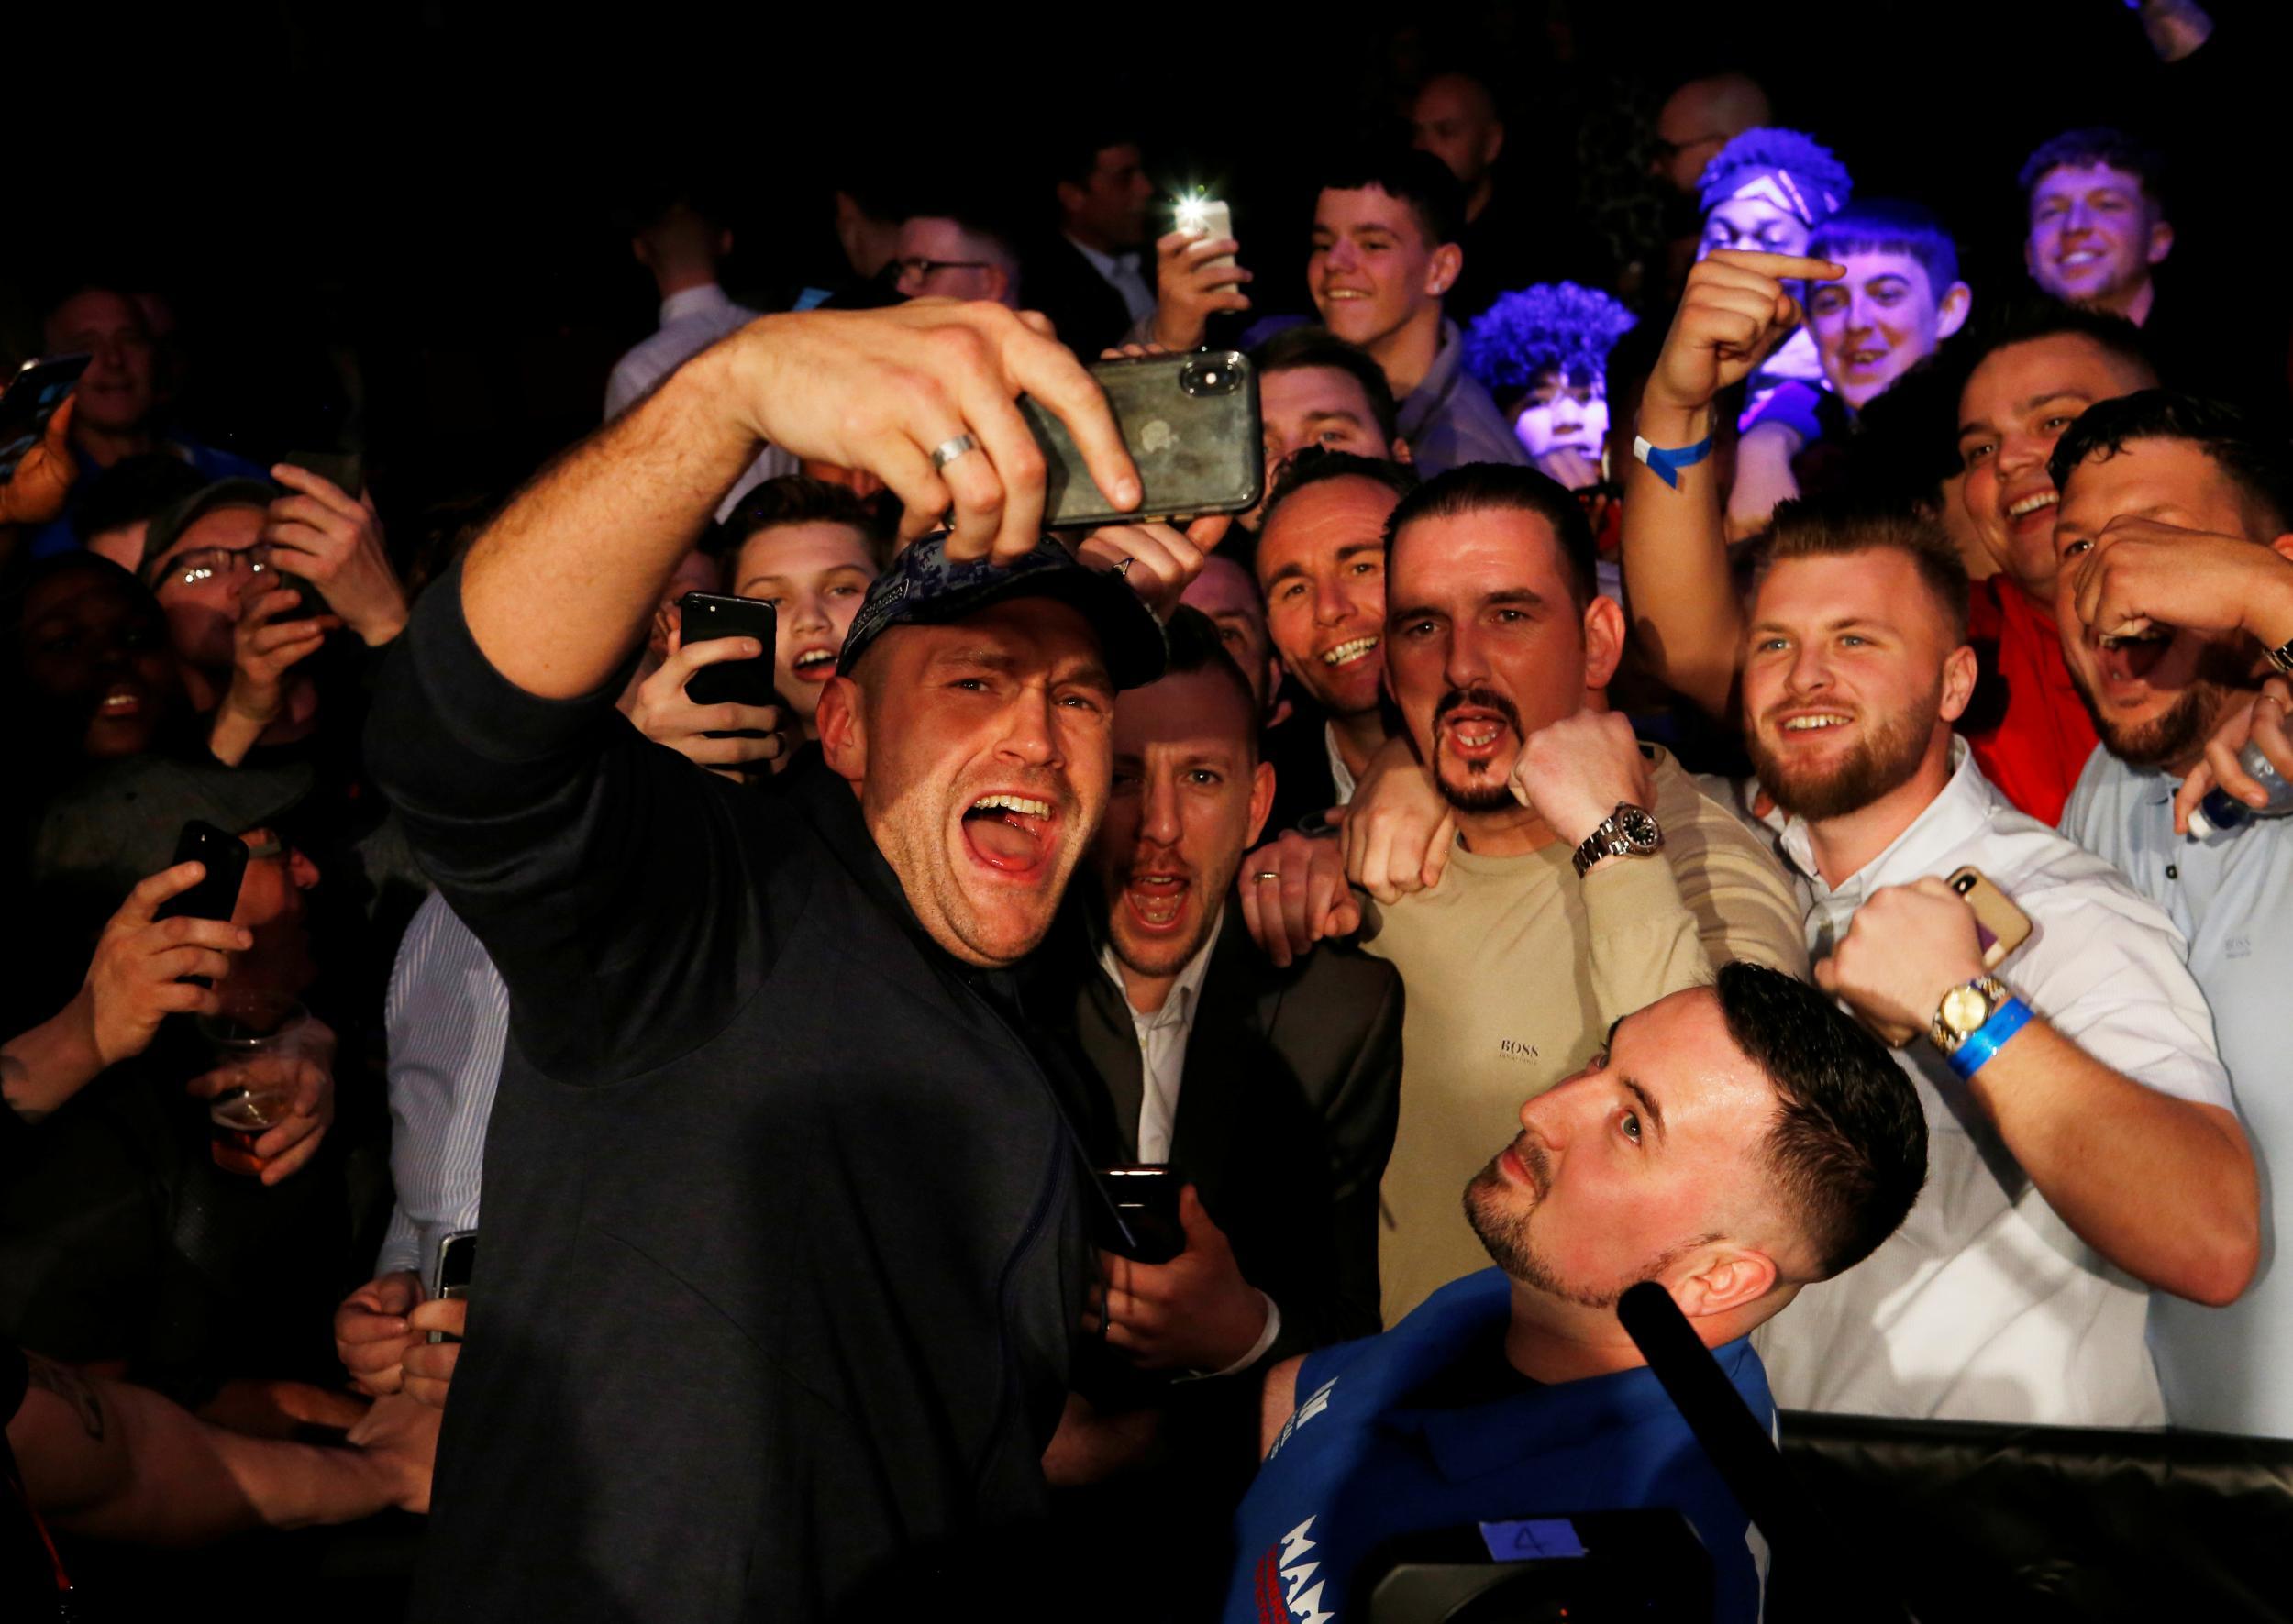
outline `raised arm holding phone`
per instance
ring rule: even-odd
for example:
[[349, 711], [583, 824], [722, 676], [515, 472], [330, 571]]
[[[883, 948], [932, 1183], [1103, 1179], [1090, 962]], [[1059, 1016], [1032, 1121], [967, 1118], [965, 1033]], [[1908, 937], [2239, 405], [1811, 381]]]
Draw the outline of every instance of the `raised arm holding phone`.
[[[1109, 796], [1113, 694], [1159, 673], [1162, 634], [1121, 571], [1093, 568], [1039, 535], [1045, 460], [1014, 403], [1023, 391], [1063, 422], [1102, 492], [1130, 509], [1141, 488], [1097, 384], [1033, 322], [1000, 308], [917, 302], [892, 310], [766, 316], [704, 352], [536, 480], [418, 607], [376, 695], [369, 751], [422, 862], [501, 973], [515, 1020], [487, 1134], [484, 1256], [452, 1367], [434, 1512], [415, 1609], [592, 1611], [604, 1593], [630, 1618], [822, 1618], [902, 1596], [1009, 1593], [1008, 1550], [1044, 1513], [1043, 1454], [1059, 1419], [1088, 1260], [1074, 1148], [1006, 970], [1040, 941]], [[916, 541], [870, 586], [817, 705], [819, 744], [760, 794], [697, 772], [606, 714], [672, 570], [760, 443], [881, 477], [903, 500], [911, 537], [954, 515], [946, 538]], [[401, 1379], [429, 1381], [449, 1348], [420, 1343]]]

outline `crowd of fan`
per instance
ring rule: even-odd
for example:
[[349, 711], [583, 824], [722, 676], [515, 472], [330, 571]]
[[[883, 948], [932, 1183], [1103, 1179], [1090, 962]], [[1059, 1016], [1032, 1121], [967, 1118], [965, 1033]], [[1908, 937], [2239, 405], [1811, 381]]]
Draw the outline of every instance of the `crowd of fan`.
[[[1676, 1505], [1712, 1551], [1723, 1618], [1756, 1616], [1765, 1558], [1614, 1322], [1626, 1285], [1663, 1283], [1763, 1420], [1791, 1411], [2293, 1436], [2293, 1283], [2265, 1241], [2293, 1198], [2261, 1173], [2293, 1140], [2266, 1015], [2292, 924], [2293, 823], [2254, 813], [2293, 767], [2293, 472], [2284, 327], [2232, 319], [2175, 266], [2232, 228], [2172, 189], [2184, 156], [2113, 127], [2067, 131], [2022, 163], [2026, 279], [1971, 283], [1934, 212], [1855, 187], [1852, 153], [1773, 122], [1763, 88], [1738, 72], [1681, 84], [1661, 108], [1658, 173], [1697, 227], [1621, 265], [1547, 241], [1512, 194], [1490, 85], [1444, 72], [1406, 110], [1414, 132], [1300, 173], [1313, 227], [1303, 254], [1169, 222], [1150, 131], [1084, 131], [1027, 231], [954, 197], [836, 199], [850, 281], [761, 321], [717, 283], [728, 236], [698, 199], [666, 204], [636, 231], [661, 322], [613, 371], [601, 431], [486, 517], [416, 550], [348, 465], [261, 467], [173, 434], [156, 307], [133, 289], [83, 286], [52, 305], [43, 348], [94, 359], [4, 491], [12, 976], [0, 1131], [0, 1397], [27, 1505], [61, 1533], [140, 1547], [432, 1508], [415, 1616], [892, 1617], [920, 1585], [1051, 1617], [1113, 1537], [1166, 1557], [1093, 1606], [1120, 1617], [1340, 1618], [1353, 1564], [1388, 1535], [1518, 1511]], [[1070, 394], [1082, 360], [1213, 345], [1253, 359], [1268, 493], [1248, 514], [1037, 539], [1003, 402], [1025, 387], [1067, 418], [1111, 492], [1115, 462]], [[687, 681], [757, 646], [681, 636], [689, 591], [770, 601], [774, 703], [696, 702]], [[1174, 1167], [1181, 1249], [1156, 1264], [1100, 1248], [1089, 1168]], [[172, 914], [206, 870], [174, 860], [190, 819], [243, 839], [246, 875], [227, 921]], [[2144, 7], [2171, 90], [2241, 70], [2185, 3]], [[483, 1229], [472, 1295], [438, 1295], [446, 1238]], [[2029, 922], [2002, 960], [1962, 877]], [[51, 1589], [55, 1551], [26, 1538], [0, 1581]]]

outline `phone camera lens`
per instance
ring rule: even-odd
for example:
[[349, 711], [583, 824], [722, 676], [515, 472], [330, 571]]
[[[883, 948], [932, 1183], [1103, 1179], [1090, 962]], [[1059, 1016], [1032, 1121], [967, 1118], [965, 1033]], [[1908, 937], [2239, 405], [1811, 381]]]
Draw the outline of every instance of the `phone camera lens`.
[[1240, 376], [1237, 370], [1222, 359], [1199, 360], [1183, 369], [1179, 378], [1182, 390], [1192, 397], [1202, 398], [1231, 394], [1240, 385]]

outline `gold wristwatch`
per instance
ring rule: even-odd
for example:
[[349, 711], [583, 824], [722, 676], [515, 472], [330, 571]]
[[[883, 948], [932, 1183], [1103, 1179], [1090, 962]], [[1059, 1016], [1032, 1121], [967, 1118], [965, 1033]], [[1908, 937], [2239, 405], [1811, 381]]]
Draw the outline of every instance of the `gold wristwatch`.
[[1953, 987], [1944, 994], [1930, 1023], [1929, 1036], [1945, 1056], [1955, 1054], [1967, 1037], [1983, 1027], [1997, 1010], [2013, 995], [2009, 988], [1996, 978], [1986, 974], [1964, 984]]

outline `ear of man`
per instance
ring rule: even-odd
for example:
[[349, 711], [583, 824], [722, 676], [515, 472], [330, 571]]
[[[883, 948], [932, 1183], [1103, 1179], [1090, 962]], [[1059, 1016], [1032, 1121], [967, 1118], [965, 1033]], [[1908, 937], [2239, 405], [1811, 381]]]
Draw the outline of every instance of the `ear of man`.
[[823, 757], [830, 769], [857, 787], [865, 781], [867, 746], [864, 690], [856, 679], [846, 675], [832, 678], [822, 690], [815, 719]]

